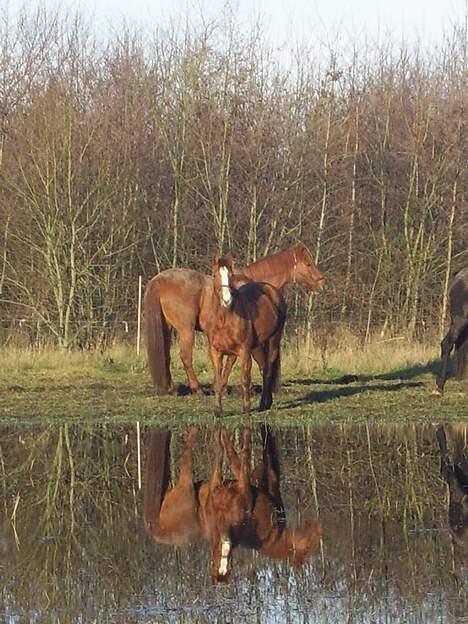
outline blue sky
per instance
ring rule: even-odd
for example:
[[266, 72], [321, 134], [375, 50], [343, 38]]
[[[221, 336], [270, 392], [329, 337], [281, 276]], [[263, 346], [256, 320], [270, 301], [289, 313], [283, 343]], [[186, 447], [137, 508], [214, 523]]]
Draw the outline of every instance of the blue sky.
[[[444, 31], [450, 30], [454, 24], [463, 25], [468, 4], [467, 0], [232, 0], [231, 5], [240, 24], [247, 26], [260, 18], [271, 40], [283, 45], [287, 40], [308, 41], [314, 37], [322, 40], [333, 39], [337, 33], [349, 40], [361, 38], [364, 32], [374, 40], [391, 36], [399, 42], [403, 36], [408, 41], [413, 41], [417, 38], [429, 43], [441, 41]], [[209, 20], [221, 18], [225, 0], [85, 0], [71, 1], [41, 0], [45, 6], [69, 6], [73, 10], [78, 8], [88, 17], [92, 17], [95, 24], [105, 32], [110, 25], [118, 25], [124, 17], [129, 23], [149, 28], [166, 25], [169, 19], [176, 22], [195, 21], [202, 15]]]

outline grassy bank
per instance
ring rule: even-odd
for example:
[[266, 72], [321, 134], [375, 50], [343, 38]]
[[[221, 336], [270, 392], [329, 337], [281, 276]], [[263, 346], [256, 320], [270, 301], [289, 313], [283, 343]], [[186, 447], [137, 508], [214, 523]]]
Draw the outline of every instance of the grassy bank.
[[[438, 348], [416, 344], [408, 344], [401, 340], [375, 341], [363, 347], [349, 335], [338, 341], [338, 348], [317, 349], [305, 357], [292, 341], [284, 347], [282, 363], [282, 389], [269, 413], [261, 413], [254, 409], [249, 422], [264, 421], [285, 425], [312, 422], [381, 420], [406, 422], [415, 421], [458, 420], [468, 418], [468, 381], [448, 380], [444, 397], [440, 399], [431, 396], [438, 364]], [[133, 349], [117, 345], [107, 353], [66, 353], [53, 350], [33, 351], [5, 349], [0, 353], [0, 420], [4, 423], [88, 419], [113, 422], [131, 421], [138, 419], [166, 425], [181, 426], [191, 423], [204, 424], [213, 423], [213, 397], [178, 396], [161, 398], [154, 395], [151, 385], [144, 351], [137, 357]], [[224, 404], [225, 412], [223, 420], [227, 426], [239, 423], [240, 400], [237, 388], [238, 372], [235, 368], [232, 377], [232, 389]], [[208, 393], [213, 373], [202, 346], [195, 351], [195, 367]], [[178, 383], [186, 380], [175, 350], [173, 356], [173, 376]], [[254, 383], [259, 384], [259, 375], [254, 370]], [[253, 395], [253, 406], [258, 405], [258, 395]]]

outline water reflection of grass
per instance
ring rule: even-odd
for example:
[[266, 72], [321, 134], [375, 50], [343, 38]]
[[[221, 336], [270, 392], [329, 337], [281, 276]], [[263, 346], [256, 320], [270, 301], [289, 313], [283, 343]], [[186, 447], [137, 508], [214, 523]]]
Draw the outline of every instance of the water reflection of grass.
[[[52, 420], [88, 419], [123, 422], [139, 419], [171, 425], [213, 422], [213, 400], [211, 396], [189, 397], [183, 384], [177, 397], [155, 397], [152, 390], [144, 352], [138, 357], [129, 349], [119, 348], [104, 355], [48, 352], [33, 353], [14, 351], [4, 353], [0, 375], [0, 420]], [[346, 359], [341, 369], [336, 367], [313, 370], [307, 374], [291, 360], [290, 353], [284, 358], [281, 393], [275, 398], [273, 409], [266, 415], [253, 410], [250, 422], [263, 421], [266, 417], [270, 423], [290, 424], [325, 421], [363, 421], [371, 418], [398, 421], [437, 419], [458, 419], [468, 416], [468, 383], [449, 379], [443, 400], [430, 396], [438, 363], [429, 357], [412, 360], [407, 353], [404, 359], [400, 352], [397, 359], [389, 359], [387, 370], [383, 369], [380, 359], [374, 373], [370, 371], [368, 357], [354, 368], [350, 359]], [[232, 376], [232, 390], [226, 400], [224, 421], [230, 426], [239, 422], [240, 401], [237, 384], [238, 378], [236, 368]], [[212, 374], [203, 357], [203, 351], [199, 351], [196, 358], [197, 368], [206, 391], [209, 396]], [[178, 365], [178, 357], [174, 357], [174, 379], [184, 381], [184, 373]], [[260, 384], [258, 372], [254, 369], [254, 383]], [[258, 398], [254, 395], [252, 405], [257, 406]]]
[[[177, 548], [155, 544], [143, 533], [141, 496], [136, 489], [135, 431], [131, 426], [79, 425], [30, 429], [4, 428], [2, 432], [2, 483], [4, 496], [0, 528], [1, 543], [8, 542], [2, 530], [11, 526], [13, 508], [18, 542], [5, 547], [0, 562], [1, 594], [9, 611], [39, 621], [225, 621], [311, 621], [323, 622], [430, 621], [457, 622], [455, 613], [466, 613], [467, 574], [451, 550], [446, 529], [447, 511], [444, 483], [440, 480], [438, 450], [432, 425], [340, 425], [309, 427], [277, 431], [281, 452], [282, 493], [290, 524], [319, 513], [324, 529], [323, 548], [299, 573], [284, 562], [278, 564], [245, 550], [236, 552], [234, 583], [229, 589], [211, 587], [207, 551], [200, 546]], [[199, 479], [207, 476], [212, 460], [209, 430], [201, 430], [195, 456], [195, 473]], [[186, 435], [173, 436], [172, 452], [176, 464]], [[260, 436], [253, 432], [254, 455], [260, 454]], [[143, 429], [143, 461], [145, 457], [147, 429]]]

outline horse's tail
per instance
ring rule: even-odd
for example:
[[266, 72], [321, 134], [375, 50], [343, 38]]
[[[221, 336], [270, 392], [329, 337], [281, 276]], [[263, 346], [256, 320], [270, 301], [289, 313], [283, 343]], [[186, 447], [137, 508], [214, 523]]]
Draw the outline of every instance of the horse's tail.
[[158, 394], [166, 394], [169, 390], [171, 384], [170, 365], [170, 331], [162, 310], [160, 300], [160, 285], [157, 279], [153, 278], [148, 284], [145, 290], [144, 301], [145, 332], [146, 338], [146, 346], [151, 376], [155, 388]]
[[151, 434], [146, 465], [145, 476], [144, 499], [144, 525], [147, 532], [151, 535], [156, 536], [159, 528], [159, 518], [162, 501], [168, 489], [170, 477], [170, 448], [171, 432], [168, 430], [153, 430]]

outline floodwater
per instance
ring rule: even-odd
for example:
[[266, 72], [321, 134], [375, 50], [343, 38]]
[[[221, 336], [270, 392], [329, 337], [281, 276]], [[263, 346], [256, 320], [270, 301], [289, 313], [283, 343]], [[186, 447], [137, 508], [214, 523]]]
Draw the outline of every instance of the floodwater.
[[[307, 428], [231, 430], [221, 436], [213, 430], [188, 431], [87, 424], [41, 428], [2, 427], [0, 441], [1, 502], [0, 521], [0, 622], [237, 622], [405, 622], [468, 622], [468, 530], [466, 425], [428, 426], [311, 426]], [[206, 512], [205, 526], [200, 519], [203, 491], [233, 491], [242, 481], [248, 506], [241, 509], [242, 520], [229, 524], [228, 513]], [[213, 546], [219, 533], [231, 535], [230, 583], [213, 578]], [[182, 497], [167, 494], [166, 485], [176, 482], [182, 464], [185, 478]], [[225, 453], [222, 481], [213, 469]]]

